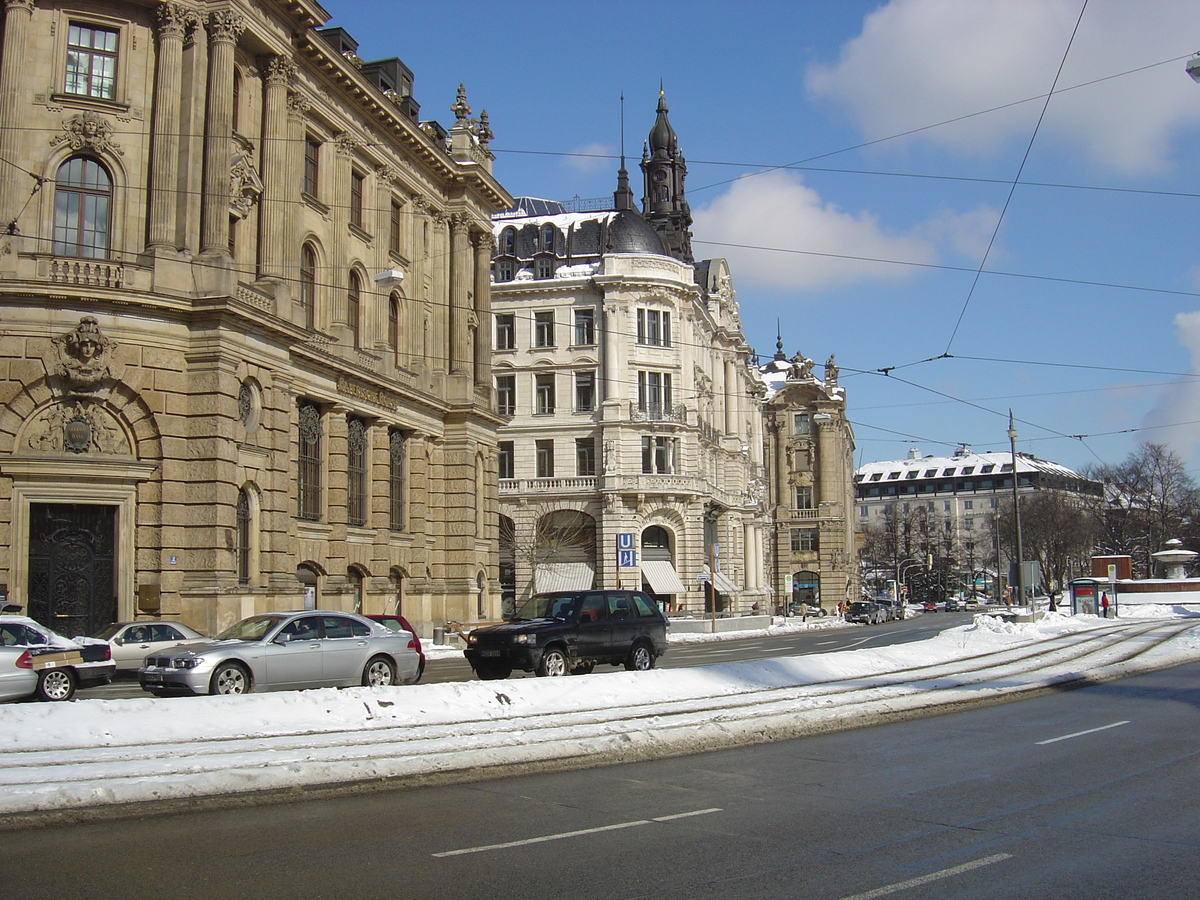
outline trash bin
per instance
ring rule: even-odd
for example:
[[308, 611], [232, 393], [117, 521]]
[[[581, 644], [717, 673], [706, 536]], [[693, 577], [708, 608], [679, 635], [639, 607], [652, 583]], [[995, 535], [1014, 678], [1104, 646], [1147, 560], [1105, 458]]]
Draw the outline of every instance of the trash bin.
[[435, 626], [433, 630], [433, 643], [436, 645], [446, 645], [445, 632], [445, 628], [441, 626]]

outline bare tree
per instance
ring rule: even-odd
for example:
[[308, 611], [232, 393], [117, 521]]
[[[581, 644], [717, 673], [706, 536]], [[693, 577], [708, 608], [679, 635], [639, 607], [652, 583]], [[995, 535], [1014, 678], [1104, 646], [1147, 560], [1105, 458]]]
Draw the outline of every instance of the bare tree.
[[[1087, 573], [1096, 540], [1096, 522], [1087, 501], [1076, 494], [1054, 490], [1043, 490], [1020, 497], [1023, 551], [1025, 559], [1035, 561], [1040, 565], [1043, 591], [1049, 592], [1062, 590], [1071, 578]], [[1001, 545], [1011, 560], [1016, 558], [1012, 500], [1008, 499], [1000, 505], [997, 523]]]
[[537, 573], [554, 567], [560, 564], [585, 563], [595, 567], [596, 555], [596, 523], [590, 515], [574, 510], [555, 509], [548, 505], [531, 510], [528, 519], [532, 524], [524, 529], [507, 517], [501, 517], [500, 539], [502, 560], [511, 557], [514, 570], [515, 596], [524, 598], [536, 592]]
[[1200, 504], [1200, 491], [1178, 454], [1163, 445], [1147, 442], [1142, 444], [1121, 463], [1091, 467], [1085, 471], [1088, 476], [1106, 484], [1105, 497], [1092, 508], [1098, 532], [1098, 546], [1105, 553], [1131, 555], [1136, 575], [1147, 576], [1153, 573], [1151, 554], [1161, 549], [1167, 540], [1178, 537], [1194, 545], [1197, 508]]

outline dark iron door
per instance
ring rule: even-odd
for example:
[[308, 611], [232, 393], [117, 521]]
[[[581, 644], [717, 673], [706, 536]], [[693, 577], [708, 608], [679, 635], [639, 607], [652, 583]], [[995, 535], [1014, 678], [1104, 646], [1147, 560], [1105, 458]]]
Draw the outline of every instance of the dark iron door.
[[30, 505], [30, 551], [29, 556], [28, 615], [65, 636], [92, 635], [116, 620], [115, 543], [116, 506], [36, 503]]

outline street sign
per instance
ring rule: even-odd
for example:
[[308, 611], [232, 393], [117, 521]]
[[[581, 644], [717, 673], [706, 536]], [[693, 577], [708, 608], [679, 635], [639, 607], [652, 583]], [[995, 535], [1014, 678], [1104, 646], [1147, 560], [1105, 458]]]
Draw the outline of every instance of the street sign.
[[633, 567], [637, 566], [636, 555], [636, 551], [629, 549], [618, 550], [618, 567]]
[[616, 537], [618, 550], [633, 550], [635, 546], [634, 543], [634, 533], [618, 533]]
[[698, 573], [696, 577], [697, 582], [704, 583], [709, 582], [710, 578], [709, 574], [705, 573]]

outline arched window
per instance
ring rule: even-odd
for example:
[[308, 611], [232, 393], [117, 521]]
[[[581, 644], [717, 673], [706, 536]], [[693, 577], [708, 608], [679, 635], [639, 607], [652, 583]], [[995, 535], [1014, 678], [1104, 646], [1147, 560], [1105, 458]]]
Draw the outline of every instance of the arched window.
[[112, 196], [112, 183], [109, 174], [99, 162], [85, 157], [73, 157], [59, 167], [55, 181], [54, 253], [63, 255], [91, 258], [107, 257], [110, 244], [110, 216]]
[[242, 488], [238, 494], [236, 510], [236, 546], [235, 550], [238, 585], [249, 585], [251, 578], [251, 567], [250, 562], [252, 530], [252, 511], [250, 494], [248, 488]]
[[361, 284], [357, 272], [350, 272], [349, 287], [347, 298], [347, 323], [350, 328], [353, 346], [357, 347], [361, 346], [360, 340], [361, 336], [360, 324], [361, 306]]
[[554, 226], [550, 224], [546, 224], [542, 230], [542, 250], [549, 252], [554, 252], [555, 246], [555, 230]]
[[400, 365], [399, 352], [400, 314], [400, 300], [396, 294], [392, 294], [389, 299], [388, 314], [388, 346], [392, 353], [394, 365]]
[[311, 244], [306, 243], [302, 249], [301, 257], [299, 290], [297, 299], [299, 304], [304, 311], [306, 328], [315, 329], [315, 321], [316, 272], [317, 266], [316, 253]]
[[363, 610], [364, 588], [364, 578], [362, 572], [356, 569], [352, 568], [347, 571], [347, 579], [350, 587], [352, 606], [352, 612], [358, 614], [362, 614]]
[[515, 242], [516, 234], [515, 229], [510, 227], [505, 229], [502, 236], [502, 252], [507, 255], [515, 255]]

